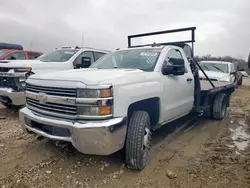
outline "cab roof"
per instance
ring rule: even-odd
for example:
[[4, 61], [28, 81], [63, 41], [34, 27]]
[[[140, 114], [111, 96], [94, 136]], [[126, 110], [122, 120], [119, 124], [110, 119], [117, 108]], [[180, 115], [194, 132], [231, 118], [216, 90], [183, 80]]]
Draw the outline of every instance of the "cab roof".
[[69, 49], [74, 50], [93, 50], [105, 52], [111, 52], [111, 51], [100, 49], [88, 47], [77, 47], [79, 46], [73, 47], [69, 47], [65, 46], [67, 47], [54, 48], [57, 50], [61, 50], [65, 49], [65, 50]]

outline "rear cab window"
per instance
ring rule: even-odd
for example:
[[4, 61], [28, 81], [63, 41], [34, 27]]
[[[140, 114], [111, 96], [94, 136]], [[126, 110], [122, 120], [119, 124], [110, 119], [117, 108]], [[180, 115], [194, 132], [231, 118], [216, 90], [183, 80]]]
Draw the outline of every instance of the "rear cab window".
[[56, 50], [46, 54], [39, 56], [37, 59], [44, 62], [65, 62], [71, 59], [79, 50], [75, 49], [59, 49], [61, 50]]
[[24, 52], [13, 52], [11, 53], [4, 58], [6, 60], [25, 60], [26, 58]]
[[106, 54], [107, 53], [99, 52], [94, 51], [94, 55], [95, 61], [96, 61]]

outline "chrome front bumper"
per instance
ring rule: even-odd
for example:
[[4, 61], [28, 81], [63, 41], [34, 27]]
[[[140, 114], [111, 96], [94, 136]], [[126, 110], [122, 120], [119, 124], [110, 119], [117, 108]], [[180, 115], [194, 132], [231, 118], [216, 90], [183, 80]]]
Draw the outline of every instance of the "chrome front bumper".
[[25, 96], [25, 92], [23, 91], [19, 92], [15, 92], [12, 88], [0, 88], [0, 97], [6, 97], [10, 99], [11, 100], [11, 104], [14, 105], [18, 106], [25, 105], [26, 101]]
[[[123, 148], [125, 141], [127, 126], [127, 118], [125, 117], [115, 118], [107, 120], [90, 121], [84, 122], [72, 121], [61, 119], [57, 119], [50, 117], [37, 114], [25, 107], [19, 111], [19, 118], [21, 122], [23, 130], [26, 131], [27, 129], [30, 131], [51, 139], [64, 141], [71, 142], [74, 147], [79, 151], [86, 154], [104, 155], [108, 155], [113, 153]], [[59, 136], [47, 131], [46, 131], [38, 126], [32, 126], [32, 122], [34, 124], [44, 125], [51, 128], [59, 128], [70, 131], [68, 136]]]

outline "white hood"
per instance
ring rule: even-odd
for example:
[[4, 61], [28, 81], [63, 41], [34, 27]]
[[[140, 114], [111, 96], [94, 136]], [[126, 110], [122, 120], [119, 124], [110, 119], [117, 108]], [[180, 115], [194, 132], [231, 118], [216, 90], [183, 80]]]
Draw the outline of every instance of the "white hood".
[[32, 67], [33, 64], [36, 63], [34, 64], [40, 63], [45, 63], [40, 61], [40, 60], [8, 60], [6, 61], [2, 61], [7, 63], [1, 63], [0, 61], [0, 67], [21, 67], [19, 68], [23, 67], [25, 68], [28, 67]]
[[66, 62], [45, 62], [38, 60], [16, 60], [12, 61], [8, 61], [5, 63], [0, 63], [0, 67], [13, 68], [32, 68], [32, 72], [37, 73], [42, 73], [47, 72], [45, 73], [52, 72], [66, 70], [72, 69], [73, 67], [74, 66], [70, 64], [72, 63]]
[[[209, 78], [213, 79], [217, 79], [218, 81], [223, 80], [223, 81], [227, 81], [227, 79], [230, 79], [230, 75], [227, 73], [218, 72], [212, 71], [204, 71]], [[199, 74], [200, 78], [206, 78], [204, 74], [202, 73], [203, 72], [199, 70]]]
[[88, 69], [83, 69], [64, 71], [57, 72], [45, 74], [35, 74], [29, 77], [28, 80], [31, 79], [57, 80], [64, 81], [78, 81], [83, 83], [87, 85], [108, 84], [118, 84], [136, 82], [145, 82], [146, 79], [150, 79], [151, 75], [155, 75], [155, 73], [153, 72], [146, 72], [136, 69], [106, 69], [86, 68]]

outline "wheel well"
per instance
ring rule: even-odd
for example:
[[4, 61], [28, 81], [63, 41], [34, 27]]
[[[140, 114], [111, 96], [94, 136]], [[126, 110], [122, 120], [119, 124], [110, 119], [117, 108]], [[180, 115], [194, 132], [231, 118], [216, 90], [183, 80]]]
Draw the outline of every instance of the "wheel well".
[[150, 118], [151, 127], [157, 125], [159, 119], [160, 109], [160, 99], [158, 97], [154, 97], [154, 98], [145, 99], [131, 104], [130, 105], [128, 109], [128, 118], [130, 119], [131, 116], [134, 111], [141, 110], [145, 111], [149, 114]]

